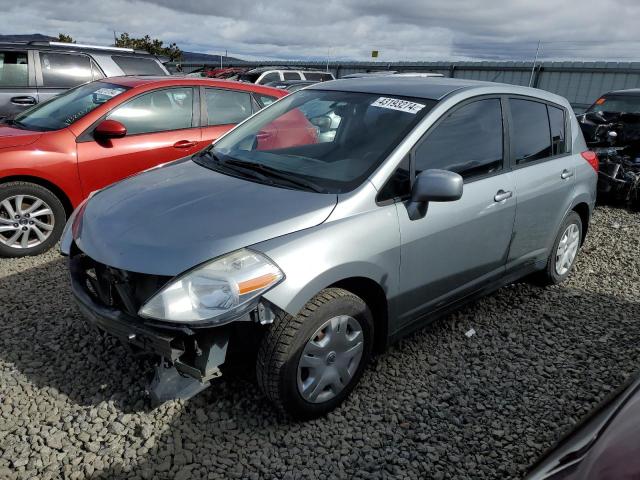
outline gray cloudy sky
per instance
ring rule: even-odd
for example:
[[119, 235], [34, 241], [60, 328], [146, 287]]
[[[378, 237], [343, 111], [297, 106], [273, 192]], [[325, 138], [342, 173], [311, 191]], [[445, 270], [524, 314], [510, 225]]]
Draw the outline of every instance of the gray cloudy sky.
[[38, 33], [56, 35], [61, 32], [72, 35], [78, 42], [108, 44], [113, 42], [113, 31], [157, 37], [167, 42], [176, 42], [183, 50], [218, 53], [228, 50], [230, 55], [248, 58], [325, 58], [367, 60], [372, 49], [379, 49], [381, 61], [408, 60], [501, 59], [531, 60], [539, 38], [543, 43], [543, 58], [610, 59], [631, 60], [640, 59], [640, 0], [514, 0], [507, 2], [488, 0], [318, 0], [311, 2], [300, 0], [152, 0], [148, 1], [130, 0], [0, 0], [3, 34]]

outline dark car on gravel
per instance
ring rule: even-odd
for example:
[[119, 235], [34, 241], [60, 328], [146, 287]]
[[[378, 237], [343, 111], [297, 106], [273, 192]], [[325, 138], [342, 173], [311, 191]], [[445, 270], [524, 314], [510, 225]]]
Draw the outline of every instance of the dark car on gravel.
[[431, 320], [515, 280], [531, 274], [542, 284], [558, 284], [568, 277], [586, 234], [595, 200], [597, 158], [588, 150], [567, 99], [540, 90], [500, 84], [452, 79], [387, 76], [318, 83], [280, 99], [220, 138], [213, 146], [179, 162], [149, 171], [100, 191], [76, 210], [63, 235], [62, 252], [69, 257], [72, 290], [79, 306], [90, 323], [132, 347], [162, 357], [151, 392], [157, 400], [194, 395], [238, 359], [255, 363], [258, 381], [266, 396], [291, 415], [307, 418], [322, 415], [339, 405], [356, 386], [373, 352]]
[[525, 480], [635, 480], [640, 478], [640, 376], [636, 376], [611, 395], [572, 431], [563, 438], [542, 457], [530, 471]]

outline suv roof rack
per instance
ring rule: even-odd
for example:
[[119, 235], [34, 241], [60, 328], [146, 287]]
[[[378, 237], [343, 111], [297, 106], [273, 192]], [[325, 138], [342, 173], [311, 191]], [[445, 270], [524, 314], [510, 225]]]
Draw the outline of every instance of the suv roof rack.
[[129, 53], [150, 54], [146, 51], [142, 50], [135, 50], [131, 48], [127, 48], [111, 46], [94, 45], [63, 42], [51, 41], [46, 41], [36, 40], [27, 42], [28, 45], [41, 46], [64, 47], [68, 47], [80, 49], [84, 49], [101, 50], [118, 52]]

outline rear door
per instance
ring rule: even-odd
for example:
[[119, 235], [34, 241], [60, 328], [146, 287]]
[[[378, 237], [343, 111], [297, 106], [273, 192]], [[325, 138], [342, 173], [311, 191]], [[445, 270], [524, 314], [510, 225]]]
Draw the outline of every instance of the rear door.
[[565, 213], [569, 208], [575, 183], [575, 169], [568, 146], [568, 112], [563, 107], [526, 97], [512, 97], [508, 100], [512, 166], [518, 198], [513, 240], [509, 254], [508, 269], [546, 260], [550, 248]]
[[86, 194], [126, 177], [157, 165], [191, 155], [198, 150], [201, 140], [197, 89], [190, 87], [176, 87], [156, 90], [139, 95], [113, 109], [105, 118], [118, 121], [125, 125], [127, 132], [126, 137], [108, 140], [96, 140], [90, 131], [80, 136], [78, 144], [78, 162], [83, 189]]
[[401, 324], [408, 323], [417, 316], [441, 307], [481, 287], [484, 283], [503, 275], [514, 222], [516, 201], [514, 179], [506, 164], [506, 147], [502, 100], [498, 97], [485, 97], [464, 102], [455, 107], [430, 129], [413, 152], [415, 174], [427, 169], [442, 169], [456, 172], [463, 176], [464, 188], [461, 200], [450, 202], [430, 202], [425, 217], [411, 221], [405, 204], [397, 204], [402, 243], [400, 278], [401, 292]]
[[252, 100], [250, 92], [207, 87], [201, 89], [203, 100], [202, 104], [203, 110], [202, 143], [200, 149], [214, 141], [236, 125], [250, 116], [257, 109], [257, 105]]
[[44, 51], [34, 52], [34, 57], [36, 68], [36, 78], [38, 86], [39, 101], [45, 101], [71, 88], [81, 84], [89, 82], [95, 79], [99, 79], [105, 77], [90, 56], [82, 53], [70, 53], [42, 50]]
[[26, 49], [0, 49], [0, 117], [12, 117], [24, 110], [37, 103], [38, 97], [35, 79], [35, 72], [33, 66], [33, 53]]

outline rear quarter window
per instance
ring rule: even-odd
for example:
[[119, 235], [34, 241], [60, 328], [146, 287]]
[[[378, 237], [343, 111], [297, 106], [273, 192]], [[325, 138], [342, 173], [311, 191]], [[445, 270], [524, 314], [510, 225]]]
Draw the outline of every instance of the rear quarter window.
[[119, 66], [125, 75], [167, 75], [156, 59], [151, 58], [146, 58], [127, 56], [111, 56], [112, 60]]

